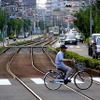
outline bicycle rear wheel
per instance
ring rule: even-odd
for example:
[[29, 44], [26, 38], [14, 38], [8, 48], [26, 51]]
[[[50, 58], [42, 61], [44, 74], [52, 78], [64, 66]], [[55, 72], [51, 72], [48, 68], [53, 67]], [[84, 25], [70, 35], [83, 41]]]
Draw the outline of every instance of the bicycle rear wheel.
[[59, 78], [57, 77], [60, 77], [60, 74], [56, 72], [52, 71], [48, 72], [44, 77], [44, 83], [46, 87], [50, 90], [56, 90], [60, 88], [62, 84], [56, 83], [55, 80]]
[[93, 83], [92, 76], [87, 72], [81, 71], [83, 72], [79, 72], [75, 75], [74, 82], [76, 87], [82, 90], [86, 90], [91, 87], [92, 83]]

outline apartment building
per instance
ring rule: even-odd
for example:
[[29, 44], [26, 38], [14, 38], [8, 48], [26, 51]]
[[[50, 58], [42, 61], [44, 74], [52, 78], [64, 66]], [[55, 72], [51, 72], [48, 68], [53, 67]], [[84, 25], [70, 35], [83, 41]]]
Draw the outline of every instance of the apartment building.
[[[36, 5], [41, 8], [46, 9], [46, 11], [50, 12], [48, 11], [59, 10], [64, 11], [64, 10], [66, 6], [67, 5], [71, 5], [71, 4], [79, 6], [82, 1], [83, 0], [37, 0]], [[80, 1], [81, 1], [81, 2], [80, 3]]]

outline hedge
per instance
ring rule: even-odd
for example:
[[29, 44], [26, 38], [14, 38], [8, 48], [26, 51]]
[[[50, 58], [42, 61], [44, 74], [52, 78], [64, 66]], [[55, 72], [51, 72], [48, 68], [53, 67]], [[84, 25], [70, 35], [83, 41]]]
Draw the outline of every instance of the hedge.
[[3, 51], [5, 47], [0, 47], [0, 52], [2, 49]]
[[[85, 62], [86, 66], [86, 67], [98, 70], [100, 70], [100, 60], [96, 59], [89, 58], [81, 56], [78, 54], [73, 52], [67, 51], [66, 51], [64, 55], [65, 57], [65, 58], [69, 59], [76, 58], [74, 59], [78, 62]], [[57, 53], [60, 49], [61, 48], [56, 48]]]

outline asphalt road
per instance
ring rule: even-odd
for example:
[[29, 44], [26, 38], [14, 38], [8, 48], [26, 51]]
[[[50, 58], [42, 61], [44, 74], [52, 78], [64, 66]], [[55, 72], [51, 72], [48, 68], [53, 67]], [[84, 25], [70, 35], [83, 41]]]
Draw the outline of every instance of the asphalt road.
[[[27, 85], [35, 91], [37, 95], [38, 95], [44, 100], [90, 100], [86, 98], [85, 98], [82, 96], [69, 89], [63, 85], [59, 90], [53, 91], [48, 90], [44, 85], [43, 78], [45, 76], [40, 76], [42, 77], [30, 78], [22, 78], [22, 79], [26, 84], [27, 82]], [[18, 82], [14, 79], [8, 78], [6, 79], [0, 79], [0, 100], [36, 100], [32, 94], [28, 93], [28, 91]], [[82, 92], [82, 93], [87, 95], [93, 99], [89, 99], [92, 100], [100, 100], [100, 85], [98, 85], [94, 83], [90, 89], [83, 91], [77, 89], [73, 83], [69, 83], [68, 86], [69, 86], [80, 92]], [[87, 44], [79, 43], [77, 44], [79, 45], [68, 45], [68, 50], [71, 51], [75, 52], [83, 56], [90, 57], [86, 54], [88, 53], [87, 50]], [[55, 47], [59, 47], [61, 43], [57, 42], [52, 46]], [[100, 83], [100, 80], [99, 81]]]
[[[79, 43], [76, 45], [71, 45], [73, 44], [65, 45], [68, 47], [68, 51], [70, 51], [78, 53], [79, 55], [91, 58], [88, 54], [88, 50], [87, 45], [86, 43], [77, 42]], [[60, 44], [58, 40], [53, 46], [54, 48], [59, 47], [60, 47], [61, 44], [65, 44], [63, 42], [61, 43]]]

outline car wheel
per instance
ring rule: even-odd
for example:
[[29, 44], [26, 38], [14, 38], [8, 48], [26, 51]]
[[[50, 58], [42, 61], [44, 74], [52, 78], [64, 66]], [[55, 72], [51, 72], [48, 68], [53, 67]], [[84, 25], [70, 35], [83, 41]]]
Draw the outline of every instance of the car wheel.
[[98, 55], [95, 54], [97, 53], [93, 53], [92, 58], [94, 59], [98, 59]]
[[77, 45], [77, 42], [74, 44]]

